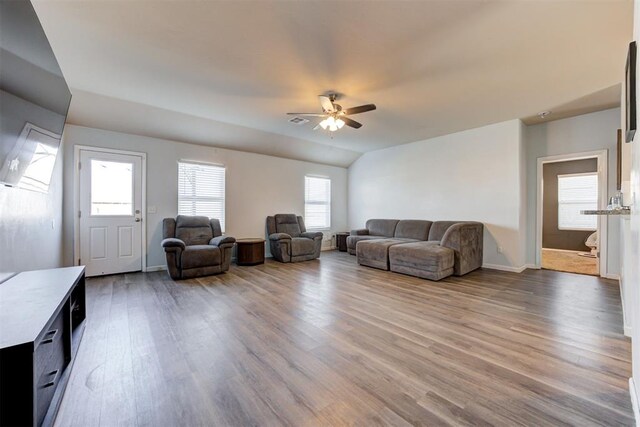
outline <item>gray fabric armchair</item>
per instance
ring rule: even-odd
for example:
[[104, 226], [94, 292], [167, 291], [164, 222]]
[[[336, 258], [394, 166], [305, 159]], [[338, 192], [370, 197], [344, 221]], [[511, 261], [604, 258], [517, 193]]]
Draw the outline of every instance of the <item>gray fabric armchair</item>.
[[233, 246], [236, 238], [222, 235], [220, 224], [219, 220], [201, 216], [189, 216], [180, 215], [175, 219], [166, 217], [163, 221], [163, 239], [161, 244], [166, 254], [167, 265], [169, 274], [172, 279], [177, 280], [216, 274], [227, 271], [230, 265]]
[[266, 225], [272, 257], [281, 262], [296, 262], [309, 260], [319, 258], [322, 244], [323, 233], [319, 232], [307, 232], [303, 218], [294, 214], [276, 214], [275, 216], [267, 216]]

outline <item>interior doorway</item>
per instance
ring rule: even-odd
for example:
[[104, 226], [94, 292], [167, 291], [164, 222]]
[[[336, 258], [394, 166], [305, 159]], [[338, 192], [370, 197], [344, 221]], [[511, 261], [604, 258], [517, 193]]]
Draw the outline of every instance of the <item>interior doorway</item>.
[[606, 151], [538, 159], [538, 217], [537, 262], [540, 267], [545, 269], [598, 276], [606, 274], [606, 249], [600, 242], [606, 242], [606, 222], [598, 216], [582, 215], [580, 211], [602, 209], [606, 206]]

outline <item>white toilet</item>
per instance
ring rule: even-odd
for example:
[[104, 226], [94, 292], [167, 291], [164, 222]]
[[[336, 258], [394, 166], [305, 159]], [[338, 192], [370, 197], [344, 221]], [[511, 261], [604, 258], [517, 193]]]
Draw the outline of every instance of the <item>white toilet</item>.
[[579, 255], [581, 256], [588, 257], [597, 258], [598, 254], [598, 248], [599, 244], [598, 239], [598, 235], [597, 231], [587, 237], [585, 241], [585, 245], [590, 248], [591, 248], [591, 252], [580, 252]]

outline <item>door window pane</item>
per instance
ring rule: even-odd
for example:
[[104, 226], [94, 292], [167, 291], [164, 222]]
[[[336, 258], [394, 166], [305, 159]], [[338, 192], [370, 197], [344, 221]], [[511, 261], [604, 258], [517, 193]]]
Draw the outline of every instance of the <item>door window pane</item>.
[[117, 162], [91, 159], [91, 215], [98, 216], [131, 216], [133, 213], [133, 163]]

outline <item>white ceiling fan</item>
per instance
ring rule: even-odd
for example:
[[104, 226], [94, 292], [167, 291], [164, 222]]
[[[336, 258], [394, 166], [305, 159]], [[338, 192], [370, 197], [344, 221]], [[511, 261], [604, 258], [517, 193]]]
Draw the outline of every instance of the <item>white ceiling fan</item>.
[[286, 113], [289, 115], [313, 117], [323, 117], [324, 119], [317, 125], [313, 128], [316, 130], [320, 128], [334, 132], [346, 125], [355, 129], [362, 127], [362, 124], [346, 116], [368, 112], [376, 109], [376, 104], [369, 104], [343, 109], [341, 105], [335, 103], [338, 94], [329, 94], [327, 95], [319, 95], [319, 100], [322, 107], [323, 113]]

